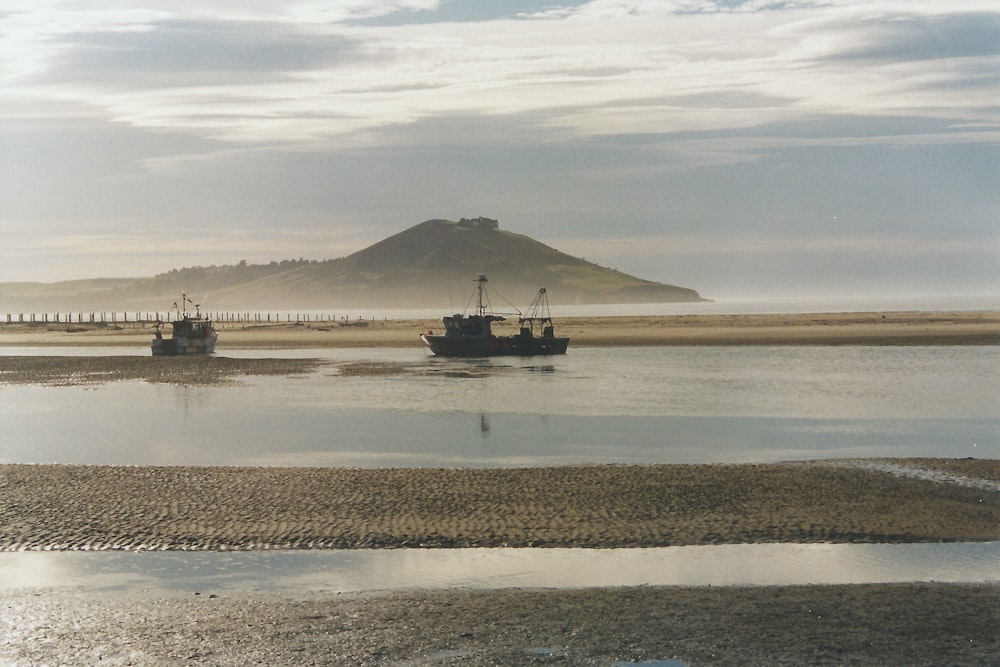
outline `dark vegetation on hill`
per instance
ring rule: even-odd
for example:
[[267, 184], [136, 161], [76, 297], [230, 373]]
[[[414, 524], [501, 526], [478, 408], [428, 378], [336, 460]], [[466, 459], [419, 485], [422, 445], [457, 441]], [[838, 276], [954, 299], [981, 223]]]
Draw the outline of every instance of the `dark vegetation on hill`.
[[487, 273], [494, 306], [502, 311], [507, 303], [524, 308], [540, 287], [545, 287], [553, 304], [600, 303], [646, 303], [702, 300], [695, 290], [643, 280], [566, 254], [523, 235], [501, 230], [495, 220], [480, 218], [455, 222], [443, 220], [428, 220], [344, 258], [323, 261], [299, 260], [176, 269], [150, 278], [81, 280], [49, 284], [27, 283], [0, 284], [0, 312], [115, 310], [166, 310], [185, 291], [210, 311], [367, 308], [382, 307], [437, 308], [450, 312], [465, 308], [478, 274]]

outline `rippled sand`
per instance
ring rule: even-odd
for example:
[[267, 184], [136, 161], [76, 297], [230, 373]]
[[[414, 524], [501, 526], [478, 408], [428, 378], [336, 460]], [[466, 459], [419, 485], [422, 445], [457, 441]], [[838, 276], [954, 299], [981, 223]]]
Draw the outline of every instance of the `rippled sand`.
[[850, 465], [834, 462], [751, 465], [613, 465], [502, 469], [391, 469], [0, 465], [0, 550], [76, 549], [267, 549], [426, 547], [638, 547], [757, 542], [906, 542], [1000, 540], [1000, 460], [910, 460]]

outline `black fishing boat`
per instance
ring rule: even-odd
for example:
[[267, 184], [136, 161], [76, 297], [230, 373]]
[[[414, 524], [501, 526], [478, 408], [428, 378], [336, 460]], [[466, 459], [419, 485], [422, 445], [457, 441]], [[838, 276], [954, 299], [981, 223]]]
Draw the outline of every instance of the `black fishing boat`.
[[441, 318], [445, 330], [443, 334], [425, 333], [420, 336], [435, 355], [447, 357], [534, 356], [565, 354], [569, 343], [569, 337], [555, 337], [545, 288], [541, 288], [526, 313], [518, 316], [519, 332], [512, 335], [493, 335], [491, 324], [504, 321], [506, 317], [489, 311], [489, 300], [486, 294], [487, 276], [479, 275], [475, 292], [477, 307], [474, 314], [456, 314]]
[[[195, 304], [182, 292], [181, 307], [176, 302], [170, 311], [177, 313], [176, 319], [171, 320], [172, 332], [171, 338], [164, 338], [161, 331], [162, 322], [156, 322], [155, 336], [151, 342], [151, 351], [154, 356], [173, 356], [191, 354], [209, 354], [214, 352], [218, 336], [211, 319], [201, 315], [199, 304]], [[187, 312], [188, 303], [195, 305], [195, 313], [192, 315]]]

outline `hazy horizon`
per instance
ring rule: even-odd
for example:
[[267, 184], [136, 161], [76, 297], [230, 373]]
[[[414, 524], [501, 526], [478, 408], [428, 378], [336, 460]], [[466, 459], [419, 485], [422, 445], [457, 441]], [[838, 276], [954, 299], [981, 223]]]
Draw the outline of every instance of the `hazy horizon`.
[[12, 0], [0, 14], [4, 58], [0, 59], [0, 282], [54, 282], [92, 278], [147, 277], [185, 267], [343, 257], [428, 219], [499, 218], [501, 229], [530, 236], [557, 249], [641, 278], [696, 289], [705, 299], [1000, 294], [1000, 9], [987, 0], [791, 3], [730, 0], [511, 0], [418, 0], [263, 3], [220, 0], [207, 6], [154, 0], [109, 0], [100, 4]]
[[[743, 289], [731, 286], [712, 293], [706, 293], [693, 285], [676, 285], [698, 291], [705, 302], [751, 305], [755, 303], [770, 304], [809, 302], [819, 305], [826, 301], [838, 306], [844, 306], [854, 300], [862, 310], [866, 304], [878, 308], [894, 302], [935, 305], [941, 308], [949, 308], [948, 303], [952, 300], [957, 304], [955, 308], [1000, 308], [1000, 290], [990, 290], [987, 285], [982, 288], [959, 291], [944, 289], [936, 291], [894, 291], [871, 289], [852, 291], [819, 290], [786, 288], [775, 290], [762, 289], [757, 285]], [[18, 282], [51, 285], [92, 280], [139, 280], [167, 273], [172, 269], [154, 274], [111, 276], [79, 276], [57, 280], [8, 281], [7, 284]], [[268, 265], [271, 261], [280, 262], [294, 258], [282, 258], [258, 263]], [[698, 302], [693, 302], [685, 305], [697, 308]], [[172, 267], [177, 269], [194, 268], [195, 265], [181, 267]], [[650, 279], [647, 275], [635, 275], [639, 278]], [[197, 266], [211, 267], [211, 263]], [[192, 285], [191, 289], [197, 290], [198, 285]], [[474, 282], [470, 276], [470, 286]], [[669, 307], [671, 302], [664, 302]]]

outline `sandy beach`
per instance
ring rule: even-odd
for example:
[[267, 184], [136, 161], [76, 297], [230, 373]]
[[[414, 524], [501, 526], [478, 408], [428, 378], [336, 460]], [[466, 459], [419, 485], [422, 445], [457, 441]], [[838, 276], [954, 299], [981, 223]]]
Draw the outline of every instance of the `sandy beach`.
[[[1000, 311], [962, 311], [958, 312], [904, 312], [868, 313], [640, 316], [634, 317], [573, 317], [556, 319], [557, 335], [571, 337], [570, 347], [637, 345], [1000, 345]], [[220, 335], [217, 353], [223, 355], [226, 349], [389, 347], [423, 347], [419, 334], [441, 329], [440, 320], [375, 320], [359, 325], [343, 326], [336, 322], [289, 324], [219, 324]], [[0, 324], [0, 346], [148, 346], [153, 333], [151, 328], [133, 324], [105, 325], [36, 323]], [[495, 326], [498, 334], [515, 334], [516, 321]]]

